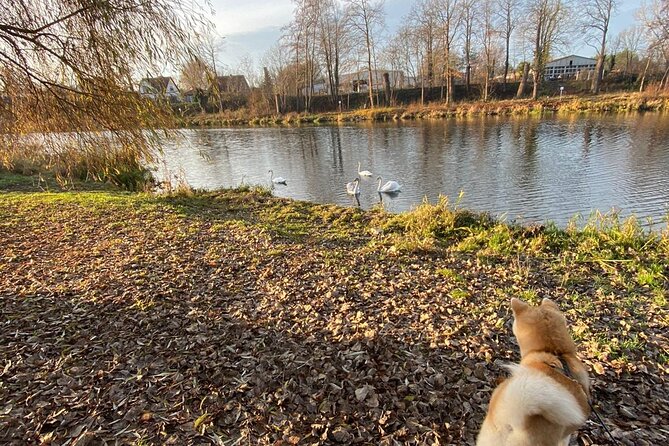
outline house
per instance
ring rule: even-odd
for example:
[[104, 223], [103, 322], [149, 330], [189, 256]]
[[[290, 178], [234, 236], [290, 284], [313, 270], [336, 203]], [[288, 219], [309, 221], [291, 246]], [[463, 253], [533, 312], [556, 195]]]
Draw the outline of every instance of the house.
[[570, 55], [553, 60], [547, 63], [544, 70], [544, 78], [547, 80], [577, 78], [576, 79], [582, 78], [587, 75], [589, 77], [591, 72], [595, 71], [596, 63], [596, 59], [574, 55]]
[[220, 92], [223, 93], [246, 94], [250, 93], [250, 88], [244, 75], [229, 75], [225, 76], [217, 76], [216, 79], [217, 85]]
[[[360, 70], [355, 72], [343, 74], [339, 76], [340, 92], [344, 93], [351, 92], [368, 92], [369, 70]], [[405, 77], [403, 71], [391, 70], [372, 70], [372, 89], [375, 91], [384, 89], [383, 80], [384, 73], [388, 73], [391, 88], [401, 88], [405, 87]]]
[[324, 79], [317, 79], [311, 87], [303, 87], [301, 90], [302, 94], [306, 96], [311, 93], [315, 95], [324, 95], [329, 94], [330, 90], [329, 85]]
[[143, 78], [139, 84], [139, 93], [143, 96], [154, 100], [162, 98], [172, 101], [178, 101], [180, 98], [180, 93], [179, 89], [174, 81], [171, 77], [162, 77], [148, 78]]

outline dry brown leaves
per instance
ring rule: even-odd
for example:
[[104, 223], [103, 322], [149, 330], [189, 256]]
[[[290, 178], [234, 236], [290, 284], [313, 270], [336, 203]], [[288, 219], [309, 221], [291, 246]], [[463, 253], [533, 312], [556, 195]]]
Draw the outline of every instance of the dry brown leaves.
[[[382, 247], [370, 251], [366, 234], [341, 244], [317, 237], [284, 238], [256, 225], [225, 222], [225, 215], [181, 215], [168, 205], [136, 210], [132, 204], [111, 205], [104, 213], [83, 203], [44, 203], [30, 207], [0, 201], [0, 297], [2, 304], [0, 340], [0, 442], [10, 444], [195, 444], [370, 444], [393, 445], [473, 444], [495, 382], [504, 375], [499, 362], [519, 359], [511, 333], [507, 290], [530, 288], [570, 306], [564, 297], [575, 290], [561, 287], [544, 264], [529, 264], [525, 277], [511, 272], [513, 264], [503, 259], [484, 262], [469, 254], [398, 255]], [[666, 326], [646, 320], [647, 350], [636, 351], [626, 362], [603, 360], [583, 352], [593, 371], [597, 407], [617, 438], [625, 445], [667, 445], [669, 430]], [[570, 315], [593, 329], [614, 330], [608, 316], [609, 302], [585, 286], [578, 293], [597, 304], [587, 316]], [[592, 418], [580, 432], [575, 445], [609, 445], [602, 429]], [[458, 276], [444, 277], [443, 270], [456, 271]]]

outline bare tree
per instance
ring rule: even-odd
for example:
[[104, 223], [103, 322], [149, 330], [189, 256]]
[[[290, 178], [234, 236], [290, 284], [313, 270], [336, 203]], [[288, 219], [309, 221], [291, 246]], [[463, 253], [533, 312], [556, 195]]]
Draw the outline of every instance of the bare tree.
[[644, 71], [640, 85], [640, 91], [643, 91], [646, 75], [652, 59], [654, 57], [662, 60], [664, 66], [660, 83], [660, 87], [669, 88], [669, 0], [653, 0], [648, 4], [644, 4], [639, 13], [646, 36], [648, 42], [647, 53], [648, 60]]
[[465, 70], [465, 81], [466, 91], [469, 95], [470, 90], [471, 78], [472, 45], [473, 41], [475, 22], [479, 12], [478, 10], [479, 4], [479, 0], [461, 0], [460, 4], [461, 10], [462, 24], [463, 50]]
[[514, 31], [517, 25], [517, 18], [519, 10], [521, 4], [521, 0], [497, 0], [496, 5], [497, 16], [501, 26], [500, 27], [505, 44], [505, 50], [503, 83], [506, 88], [509, 69], [510, 47], [511, 40]]
[[482, 61], [484, 81], [483, 82], [483, 100], [487, 101], [489, 96], [490, 88], [490, 82], [494, 75], [495, 63], [495, 58], [498, 53], [499, 47], [499, 32], [495, 26], [495, 15], [494, 10], [495, 6], [495, 0], [481, 0], [480, 5], [480, 32], [477, 34], [480, 40], [482, 51]]
[[600, 86], [603, 76], [607, 39], [611, 17], [615, 10], [617, 5], [617, 0], [587, 0], [584, 4], [585, 23], [586, 33], [592, 34], [592, 38], [598, 39], [597, 56], [597, 61], [591, 89], [594, 94], [598, 94], [600, 90]]
[[[438, 42], [439, 28], [439, 16], [438, 11], [441, 6], [438, 0], [420, 0], [414, 4], [408, 18], [414, 32], [412, 33], [417, 39], [418, 48], [425, 63], [425, 74], [428, 86], [433, 88], [435, 79], [435, 53]], [[425, 51], [420, 51], [422, 47]]]
[[442, 0], [441, 8], [438, 10], [442, 31], [441, 35], [444, 58], [444, 75], [446, 82], [446, 103], [449, 104], [453, 102], [453, 95], [452, 48], [461, 23], [461, 16], [458, 3], [462, 0]]
[[527, 26], [532, 31], [534, 44], [534, 49], [532, 69], [533, 85], [532, 99], [536, 100], [543, 76], [543, 72], [551, 51], [561, 36], [563, 22], [567, 17], [566, 0], [528, 0], [527, 9]]
[[633, 26], [620, 32], [616, 38], [616, 46], [619, 48], [618, 57], [619, 59], [621, 54], [624, 58], [624, 67], [623, 72], [627, 74], [634, 69], [633, 64], [635, 60], [638, 60], [639, 53], [641, 50], [643, 42], [643, 29], [639, 26]]
[[[319, 69], [316, 58], [319, 42], [319, 21], [324, 4], [322, 0], [293, 0], [296, 5], [295, 15], [293, 27], [296, 37], [295, 42], [296, 47], [296, 63], [301, 67], [302, 81], [298, 91], [298, 96], [304, 94], [304, 106], [306, 110], [310, 109], [312, 97], [314, 93], [314, 87]], [[302, 58], [297, 57], [301, 53]]]
[[395, 34], [384, 48], [381, 58], [383, 64], [392, 67], [393, 70], [398, 70], [402, 71], [410, 76], [415, 76], [416, 73], [414, 44], [415, 40], [415, 31], [410, 25], [406, 24], [399, 28]]
[[223, 96], [218, 79], [224, 69], [223, 65], [220, 61], [220, 55], [224, 45], [224, 38], [217, 34], [216, 30], [210, 26], [206, 26], [201, 28], [197, 34], [196, 46], [195, 50], [199, 59], [203, 61], [208, 81], [208, 88], [216, 103], [219, 110], [223, 109]]
[[196, 56], [182, 65], [180, 73], [180, 83], [186, 90], [207, 90], [210, 85], [212, 68], [206, 64], [202, 58]]
[[339, 100], [339, 94], [340, 72], [343, 63], [343, 59], [346, 55], [349, 43], [345, 25], [344, 14], [340, 4], [337, 0], [321, 0], [324, 2], [319, 10], [320, 45], [319, 49], [327, 75], [328, 87], [329, 93], [333, 103], [336, 104]]
[[[111, 0], [101, 1], [79, 0], [14, 0], [4, 3], [0, 10], [0, 59], [5, 85], [12, 84], [1, 93], [10, 101], [12, 119], [2, 119], [0, 130], [6, 136], [0, 156], [0, 163], [10, 164], [13, 154], [26, 140], [19, 135], [31, 132], [42, 134], [46, 140], [51, 132], [69, 130], [81, 132], [74, 148], [80, 154], [99, 155], [100, 164], [86, 163], [84, 171], [96, 178], [109, 178], [111, 174], [110, 163], [120, 158], [139, 166], [142, 157], [151, 157], [158, 134], [145, 131], [166, 124], [155, 119], [164, 115], [159, 107], [136, 94], [133, 78], [136, 73], [156, 72], [157, 68], [170, 63], [178, 65], [192, 57], [194, 44], [191, 31], [205, 22], [197, 0], [185, 6], [179, 0]], [[62, 146], [53, 146], [42, 152], [50, 163], [66, 163]], [[61, 164], [61, 174], [72, 175], [74, 166]]]
[[346, 0], [346, 8], [347, 22], [351, 30], [352, 38], [357, 38], [363, 41], [366, 58], [366, 62], [368, 74], [368, 90], [370, 103], [370, 107], [374, 109], [374, 96], [373, 92], [374, 82], [374, 71], [372, 62], [374, 57], [374, 40], [377, 35], [384, 24], [383, 0]]
[[268, 84], [271, 84], [276, 113], [279, 114], [286, 111], [287, 105], [286, 96], [295, 90], [291, 84], [291, 70], [289, 69], [290, 61], [290, 48], [282, 42], [278, 42], [265, 53], [263, 62], [267, 69]]
[[253, 59], [250, 55], [246, 54], [240, 58], [239, 62], [235, 70], [239, 74], [243, 74], [250, 88], [254, 88], [260, 84], [260, 75], [256, 67], [255, 63]]

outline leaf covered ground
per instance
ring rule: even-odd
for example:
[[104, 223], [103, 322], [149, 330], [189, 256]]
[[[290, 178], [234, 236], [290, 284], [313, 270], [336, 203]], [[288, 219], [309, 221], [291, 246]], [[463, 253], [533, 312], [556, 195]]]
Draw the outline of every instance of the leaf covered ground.
[[[563, 308], [593, 380], [596, 407], [618, 440], [627, 445], [657, 445], [669, 443], [669, 405], [668, 278], [669, 238], [666, 233], [647, 234], [633, 222], [604, 222], [585, 230], [514, 226], [453, 209], [443, 202], [397, 216], [282, 200], [255, 191], [226, 191], [214, 193], [162, 197], [105, 192], [33, 193], [0, 193], [0, 444], [271, 445], [310, 444], [473, 444], [493, 388], [504, 373], [501, 364], [520, 359], [511, 331], [510, 297], [520, 297], [533, 302], [549, 296]], [[573, 445], [609, 445], [602, 428], [590, 418]]]

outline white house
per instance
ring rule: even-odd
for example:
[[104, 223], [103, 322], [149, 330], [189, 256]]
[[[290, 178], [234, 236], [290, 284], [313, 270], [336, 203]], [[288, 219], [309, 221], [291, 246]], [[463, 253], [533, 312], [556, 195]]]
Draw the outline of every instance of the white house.
[[544, 71], [544, 77], [549, 80], [558, 79], [577, 78], [575, 79], [584, 78], [586, 75], [589, 79], [591, 73], [595, 70], [596, 64], [596, 59], [589, 58], [575, 55], [571, 55], [552, 60], [546, 64]]
[[175, 101], [179, 100], [180, 94], [179, 88], [171, 77], [164, 77], [149, 78], [143, 78], [139, 84], [139, 91], [142, 96], [152, 99], [165, 98], [171, 101]]

